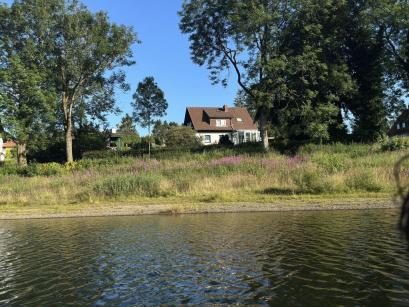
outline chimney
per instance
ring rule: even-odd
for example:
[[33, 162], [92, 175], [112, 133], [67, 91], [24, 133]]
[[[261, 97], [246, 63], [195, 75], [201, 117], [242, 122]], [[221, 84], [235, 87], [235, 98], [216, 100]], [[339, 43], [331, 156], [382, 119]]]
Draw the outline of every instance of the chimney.
[[223, 111], [226, 112], [228, 112], [228, 106], [226, 105], [223, 106]]

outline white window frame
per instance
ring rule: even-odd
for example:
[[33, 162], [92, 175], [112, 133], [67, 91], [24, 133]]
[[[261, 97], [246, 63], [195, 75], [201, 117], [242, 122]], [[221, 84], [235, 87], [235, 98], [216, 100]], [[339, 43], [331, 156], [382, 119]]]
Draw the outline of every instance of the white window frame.
[[216, 119], [216, 126], [219, 127], [226, 127], [227, 125], [227, 120], [225, 119]]
[[[211, 144], [211, 135], [207, 134], [208, 135], [204, 135], [203, 138], [203, 143], [206, 144]], [[208, 137], [208, 141], [207, 139]]]

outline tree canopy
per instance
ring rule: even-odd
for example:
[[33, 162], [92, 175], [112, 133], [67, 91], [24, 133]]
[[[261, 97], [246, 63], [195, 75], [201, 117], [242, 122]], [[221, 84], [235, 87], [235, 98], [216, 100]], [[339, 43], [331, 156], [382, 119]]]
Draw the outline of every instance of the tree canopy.
[[276, 138], [318, 142], [334, 140], [345, 140], [347, 136], [347, 123], [352, 129], [352, 136], [358, 141], [373, 141], [385, 133], [387, 129], [387, 118], [403, 106], [402, 93], [407, 75], [408, 8], [408, 1], [388, 0], [381, 1], [249, 0], [187, 0], [179, 13], [181, 17], [180, 30], [189, 36], [192, 61], [200, 66], [204, 65], [210, 70], [210, 79], [215, 83], [227, 84], [232, 70], [240, 89], [238, 102], [254, 111], [267, 147], [267, 135], [263, 132], [269, 124]]
[[[125, 74], [119, 68], [133, 64], [131, 45], [136, 41], [136, 35], [132, 28], [110, 22], [106, 13], [102, 12], [91, 13], [83, 4], [75, 0], [16, 0], [11, 6], [11, 11], [20, 13], [21, 27], [24, 31], [18, 30], [18, 43], [14, 48], [16, 52], [21, 44], [30, 44], [40, 51], [32, 55], [36, 60], [46, 58], [44, 65], [47, 69], [47, 78], [53, 82], [53, 88], [58, 95], [58, 108], [56, 112], [65, 131], [66, 153], [67, 161], [73, 161], [72, 136], [75, 116], [80, 117], [88, 117], [103, 120], [106, 113], [116, 111], [115, 107], [114, 94], [116, 87], [126, 91], [129, 87], [125, 81]], [[35, 75], [40, 76], [36, 71]]]
[[[141, 127], [148, 127], [148, 133], [149, 139], [151, 134], [151, 128], [157, 119], [165, 115], [168, 107], [168, 104], [165, 98], [164, 92], [159, 88], [153, 77], [146, 77], [143, 81], [139, 83], [137, 88], [133, 96], [133, 102], [131, 103], [134, 109], [133, 117], [136, 123], [140, 123]], [[149, 155], [150, 153], [150, 140], [149, 143]]]

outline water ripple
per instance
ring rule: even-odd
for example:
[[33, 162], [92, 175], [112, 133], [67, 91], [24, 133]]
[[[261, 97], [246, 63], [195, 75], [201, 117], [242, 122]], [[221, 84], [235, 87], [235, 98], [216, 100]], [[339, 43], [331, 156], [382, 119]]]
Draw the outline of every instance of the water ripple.
[[392, 210], [367, 211], [222, 214], [183, 216], [120, 217], [19, 221], [0, 221], [0, 305], [107, 305], [210, 304], [317, 305], [409, 305], [409, 254], [406, 243], [396, 230], [397, 211]]

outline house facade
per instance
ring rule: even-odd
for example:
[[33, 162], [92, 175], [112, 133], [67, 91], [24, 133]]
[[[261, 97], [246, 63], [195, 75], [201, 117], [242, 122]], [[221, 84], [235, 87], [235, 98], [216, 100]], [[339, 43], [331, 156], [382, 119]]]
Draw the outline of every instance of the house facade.
[[409, 134], [409, 109], [405, 109], [396, 120], [390, 129], [388, 133], [388, 136], [408, 136]]
[[248, 142], [256, 142], [260, 141], [260, 133], [258, 129], [246, 108], [238, 107], [229, 107], [225, 104], [222, 108], [212, 107], [188, 107], [185, 114], [184, 125], [192, 127], [195, 131], [197, 137], [201, 139], [203, 145], [207, 145], [218, 144], [223, 136], [226, 136], [235, 145]]
[[11, 140], [4, 142], [2, 138], [0, 136], [0, 162], [4, 162], [7, 155], [9, 151], [13, 150], [17, 146], [15, 142], [11, 141]]

